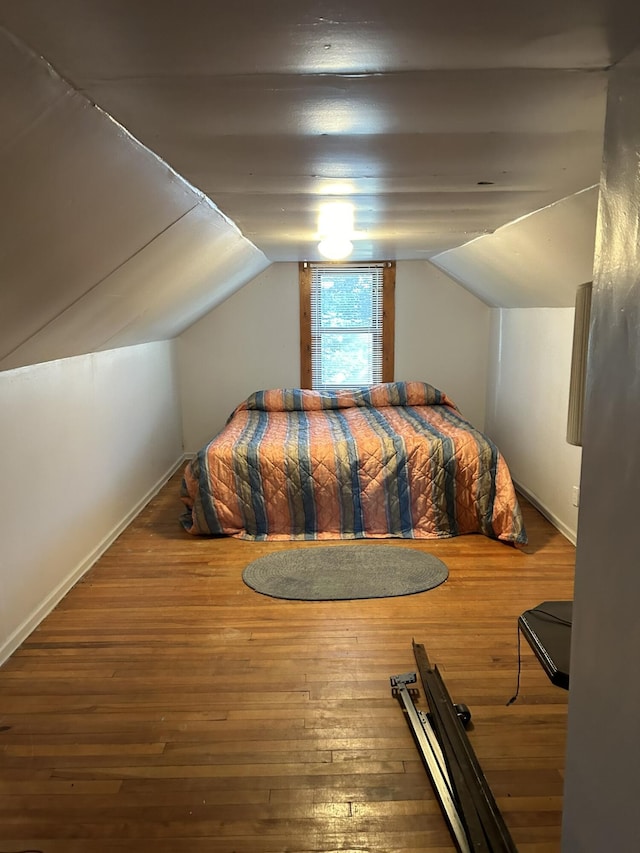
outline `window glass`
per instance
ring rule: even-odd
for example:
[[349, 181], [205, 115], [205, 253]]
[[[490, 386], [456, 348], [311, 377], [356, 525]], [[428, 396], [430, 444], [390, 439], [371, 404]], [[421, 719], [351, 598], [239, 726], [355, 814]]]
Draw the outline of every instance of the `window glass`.
[[393, 380], [393, 294], [395, 279], [395, 266], [389, 263], [370, 264], [301, 264], [300, 274], [301, 292], [301, 340], [302, 386], [317, 389], [349, 389]]

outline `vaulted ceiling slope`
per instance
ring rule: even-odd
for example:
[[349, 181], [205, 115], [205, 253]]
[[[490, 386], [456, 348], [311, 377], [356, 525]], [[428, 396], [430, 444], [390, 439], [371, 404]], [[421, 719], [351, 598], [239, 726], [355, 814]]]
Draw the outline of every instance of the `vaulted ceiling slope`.
[[539, 0], [535, 3], [465, 0], [437, 4], [426, 0], [264, 0], [248, 3], [214, 3], [203, 0], [0, 0], [0, 22], [52, 63], [58, 71], [207, 196], [273, 261], [317, 259], [317, 214], [320, 201], [327, 196], [350, 198], [356, 205], [356, 229], [363, 233], [353, 258], [427, 258], [453, 248], [599, 182], [607, 69], [629, 52], [640, 38], [640, 4], [635, 0]]
[[528, 308], [535, 307], [574, 307], [577, 286], [592, 280], [599, 187], [595, 186], [570, 196], [466, 244], [433, 257], [430, 261], [489, 305], [496, 307]]
[[0, 181], [4, 220], [0, 240], [0, 369], [8, 369], [62, 357], [174, 337], [270, 263], [209, 200], [97, 107], [63, 81], [48, 65], [0, 29]]
[[635, 0], [540, 0], [536, 3], [408, 0], [264, 0], [250, 4], [179, 0], [0, 0], [0, 59], [4, 85], [0, 97], [0, 168], [6, 224], [0, 239], [0, 368], [175, 335], [272, 261], [317, 260], [317, 218], [320, 202], [328, 198], [353, 200], [358, 232], [353, 259], [432, 259], [489, 304], [509, 306], [570, 304], [557, 288], [538, 287], [509, 265], [525, 242], [535, 262], [536, 210], [546, 223], [561, 216], [578, 217], [552, 233], [577, 235], [571, 251], [583, 253], [564, 280], [580, 284], [595, 223], [595, 204], [568, 201], [599, 182], [608, 69], [640, 42], [640, 4]]

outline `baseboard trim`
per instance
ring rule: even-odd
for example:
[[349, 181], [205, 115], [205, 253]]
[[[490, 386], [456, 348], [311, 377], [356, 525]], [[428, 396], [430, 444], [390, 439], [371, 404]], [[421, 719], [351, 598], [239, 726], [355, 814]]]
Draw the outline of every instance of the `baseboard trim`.
[[67, 593], [78, 581], [99, 559], [149, 502], [156, 495], [169, 479], [187, 459], [187, 454], [183, 453], [156, 482], [146, 494], [88, 555], [69, 574], [47, 597], [25, 621], [18, 627], [0, 647], [0, 665], [2, 665], [64, 597]]
[[572, 529], [557, 517], [554, 513], [550, 511], [538, 497], [521, 484], [514, 480], [514, 485], [517, 491], [521, 493], [547, 520], [575, 546], [577, 542], [577, 532]]

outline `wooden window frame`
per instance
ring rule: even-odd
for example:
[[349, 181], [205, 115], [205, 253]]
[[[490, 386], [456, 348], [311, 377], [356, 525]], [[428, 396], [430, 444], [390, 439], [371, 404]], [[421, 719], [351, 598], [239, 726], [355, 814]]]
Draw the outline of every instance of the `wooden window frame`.
[[[396, 264], [392, 261], [380, 262], [354, 262], [353, 267], [362, 267], [369, 263], [373, 266], [383, 266], [383, 321], [382, 344], [383, 351], [382, 370], [382, 382], [394, 382], [395, 342], [395, 288]], [[330, 268], [333, 264], [329, 263], [299, 262], [300, 319], [300, 387], [304, 389], [312, 389], [312, 376], [311, 353], [312, 346], [311, 333], [311, 290], [312, 268], [317, 267]], [[338, 263], [336, 267], [351, 266], [347, 263]]]

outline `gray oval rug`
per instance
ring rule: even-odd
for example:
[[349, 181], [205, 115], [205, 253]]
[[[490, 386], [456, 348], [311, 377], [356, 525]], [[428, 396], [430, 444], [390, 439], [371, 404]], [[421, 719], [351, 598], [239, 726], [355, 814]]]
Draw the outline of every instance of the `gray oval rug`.
[[448, 577], [448, 568], [442, 561], [430, 554], [399, 546], [371, 545], [346, 545], [289, 549], [264, 556], [248, 564], [242, 573], [243, 581], [255, 591], [272, 597], [297, 600], [340, 600], [402, 596], [431, 589], [443, 583]]

